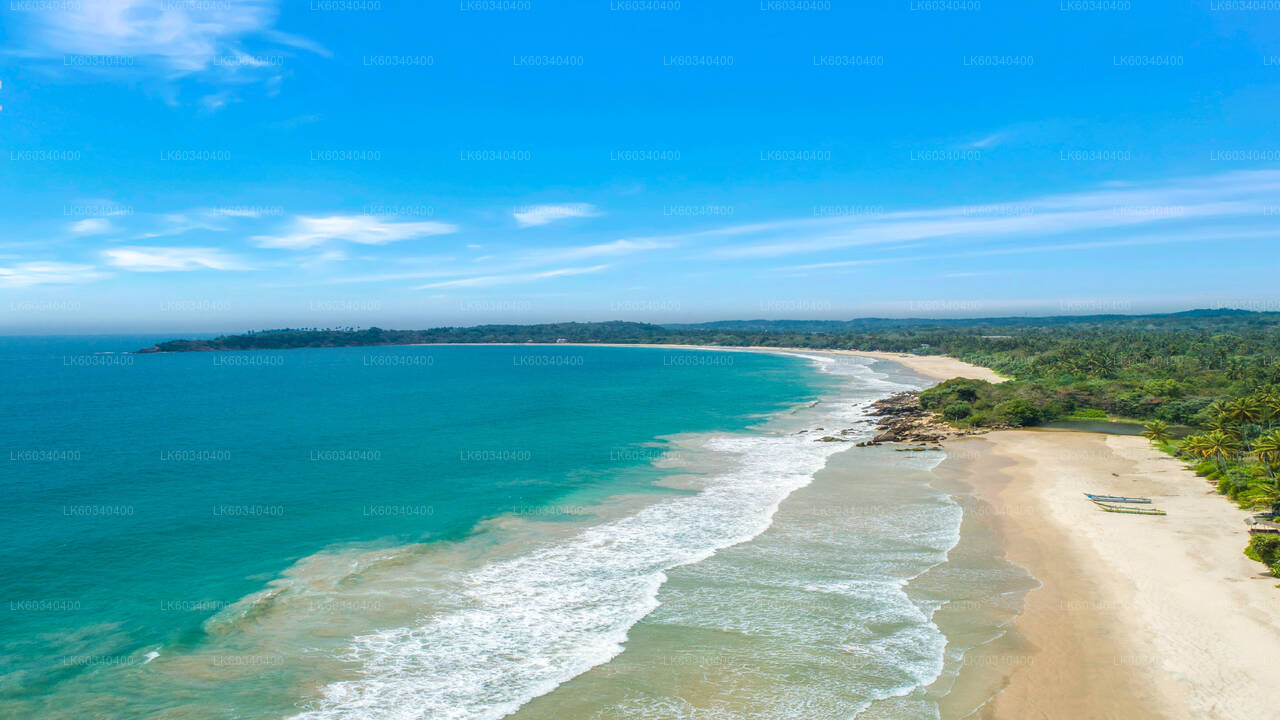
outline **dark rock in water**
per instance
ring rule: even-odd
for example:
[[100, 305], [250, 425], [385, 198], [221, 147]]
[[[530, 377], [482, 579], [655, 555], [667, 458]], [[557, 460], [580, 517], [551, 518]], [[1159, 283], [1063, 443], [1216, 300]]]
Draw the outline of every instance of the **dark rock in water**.
[[816, 440], [816, 442], [848, 442], [848, 440], [844, 438], [841, 438], [827, 435], [823, 437]]

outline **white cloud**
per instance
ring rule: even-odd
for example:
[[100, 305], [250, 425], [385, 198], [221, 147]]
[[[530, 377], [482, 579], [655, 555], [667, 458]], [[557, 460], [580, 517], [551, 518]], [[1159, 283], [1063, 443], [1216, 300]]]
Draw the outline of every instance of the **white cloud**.
[[828, 252], [846, 248], [918, 243], [933, 247], [961, 243], [988, 243], [1001, 240], [1026, 243], [1071, 233], [1126, 233], [1155, 226], [1177, 229], [1200, 224], [1242, 221], [1275, 228], [1280, 220], [1267, 214], [1276, 192], [1280, 192], [1280, 171], [1248, 171], [1150, 184], [1041, 196], [1001, 204], [948, 206], [937, 208], [830, 218], [804, 218], [733, 226], [655, 240], [734, 238], [732, 243], [708, 249], [711, 258], [759, 258]]
[[194, 214], [182, 213], [168, 213], [160, 216], [161, 226], [152, 231], [140, 234], [136, 239], [149, 239], [184, 234], [196, 230], [202, 230], [214, 232], [226, 231], [225, 227], [211, 223], [201, 217], [218, 217], [217, 213], [202, 211]]
[[8, 267], [0, 267], [0, 287], [25, 287], [43, 284], [68, 284], [86, 282], [104, 276], [92, 266], [48, 261], [49, 262], [27, 262]]
[[289, 231], [281, 235], [260, 235], [252, 238], [260, 247], [273, 248], [309, 248], [332, 241], [342, 241], [370, 245], [381, 245], [404, 240], [453, 233], [458, 229], [456, 225], [432, 221], [390, 221], [371, 215], [315, 217], [300, 216], [296, 217]]
[[[466, 259], [467, 265], [457, 265], [455, 256], [434, 256], [420, 259], [429, 269], [415, 272], [366, 275], [340, 278], [328, 281], [339, 283], [383, 282], [412, 279], [463, 277], [461, 281], [447, 281], [454, 286], [497, 284], [577, 274], [584, 268], [571, 268], [542, 272], [530, 272], [531, 268], [604, 256], [616, 256], [672, 246], [668, 243], [643, 240], [618, 240], [612, 242], [592, 245], [534, 250], [497, 262], [502, 256], [489, 254]], [[478, 270], [475, 263], [484, 263], [486, 275], [479, 277], [473, 276]], [[601, 265], [584, 269], [589, 272], [601, 270], [607, 266]], [[404, 264], [407, 259], [401, 258], [397, 264]], [[481, 246], [468, 244], [468, 248]]]
[[226, 92], [220, 92], [202, 96], [199, 101], [202, 107], [209, 112], [214, 112], [226, 106], [230, 98], [230, 94]]
[[990, 134], [977, 140], [964, 144], [962, 147], [973, 149], [983, 149], [995, 147], [1003, 143], [1010, 137], [1010, 133], [1002, 131]]
[[1199, 230], [1176, 234], [1166, 233], [1155, 235], [1131, 236], [1113, 240], [1089, 241], [991, 248], [980, 248], [960, 252], [897, 256], [816, 263], [777, 268], [781, 271], [802, 271], [893, 263], [993, 256], [1082, 251], [1149, 245], [1165, 245], [1181, 243], [1204, 243], [1230, 241], [1280, 240], [1280, 229], [1274, 230], [1249, 230], [1241, 231]]
[[103, 253], [109, 264], [129, 271], [144, 272], [187, 271], [204, 269], [221, 270], [251, 270], [239, 258], [227, 254], [216, 248], [156, 247], [128, 246], [106, 250]]
[[610, 265], [598, 265], [587, 267], [571, 267], [532, 273], [525, 273], [479, 276], [435, 283], [419, 286], [418, 289], [424, 289], [454, 287], [485, 287], [497, 285], [520, 283], [565, 276], [579, 275], [593, 273], [607, 269]]
[[531, 252], [525, 262], [532, 264], [579, 260], [592, 257], [624, 255], [651, 250], [672, 247], [671, 243], [648, 240], [623, 240], [593, 245], [547, 249]]
[[[245, 51], [243, 41], [254, 36], [273, 48], [288, 47], [326, 55], [327, 51], [312, 41], [271, 29], [279, 13], [274, 0], [227, 0], [185, 2], [170, 0], [88, 0], [60, 4], [54, 9], [22, 14], [27, 23], [19, 31], [26, 35], [26, 48], [17, 52], [28, 57], [59, 59], [64, 66], [139, 72], [157, 72], [168, 79], [203, 73], [214, 77], [243, 80], [243, 74], [271, 72], [273, 77], [278, 76], [270, 66], [279, 64], [280, 50], [264, 55]], [[85, 57], [84, 62], [66, 60]]]
[[586, 203], [571, 203], [567, 204], [548, 204], [532, 206], [518, 209], [513, 212], [513, 216], [521, 227], [528, 227], [545, 225], [563, 219], [598, 216], [600, 214], [593, 205]]
[[113, 229], [111, 222], [104, 218], [88, 218], [77, 221], [71, 224], [69, 228], [71, 232], [82, 235], [107, 233]]

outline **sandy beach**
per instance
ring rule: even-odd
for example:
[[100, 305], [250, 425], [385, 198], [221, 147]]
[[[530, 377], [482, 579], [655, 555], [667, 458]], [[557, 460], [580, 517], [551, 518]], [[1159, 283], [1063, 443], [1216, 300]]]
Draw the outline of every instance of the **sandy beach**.
[[832, 350], [830, 351], [805, 351], [859, 356], [898, 363], [919, 374], [938, 381], [956, 378], [978, 379], [994, 383], [1002, 382], [1006, 380], [991, 369], [963, 362], [949, 356], [933, 355], [929, 356], [904, 353], [895, 353], [874, 351]]
[[856, 350], [820, 349], [793, 347], [747, 346], [740, 347], [707, 345], [589, 343], [524, 343], [517, 346], [552, 347], [643, 347], [685, 350], [703, 350], [727, 352], [763, 352], [855, 356], [896, 363], [920, 375], [938, 381], [957, 378], [979, 379], [994, 383], [1006, 380], [991, 369], [966, 363], [948, 356]]
[[[1174, 459], [1150, 448], [1145, 438], [1061, 431], [1004, 431], [947, 443], [948, 459], [936, 472], [969, 485], [1004, 537], [1009, 559], [1035, 576], [1043, 586], [1029, 594], [1011, 632], [973, 657], [974, 667], [998, 669], [1003, 690], [976, 714], [983, 718], [1254, 718], [1275, 716], [1275, 691], [1280, 681], [1280, 591], [1275, 580], [1241, 553], [1249, 538], [1242, 520], [1245, 514]], [[1083, 496], [1084, 492], [1149, 496], [1168, 517], [1119, 515], [1099, 511]]]

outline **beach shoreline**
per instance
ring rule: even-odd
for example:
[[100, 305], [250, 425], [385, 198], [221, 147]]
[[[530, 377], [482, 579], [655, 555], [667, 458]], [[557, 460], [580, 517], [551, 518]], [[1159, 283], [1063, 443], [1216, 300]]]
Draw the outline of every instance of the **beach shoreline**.
[[[761, 352], [785, 354], [806, 353], [810, 354], [863, 357], [881, 361], [893, 362], [931, 380], [941, 381], [957, 377], [972, 379], [980, 379], [995, 383], [1007, 380], [989, 368], [973, 365], [945, 355], [920, 355], [909, 353], [837, 349], [794, 347], [697, 345], [649, 343], [531, 343], [495, 342], [491, 343], [413, 343], [372, 345], [330, 346], [335, 348], [354, 347], [485, 347], [629, 347], [730, 352]], [[242, 350], [201, 350], [198, 352], [239, 352]], [[167, 354], [173, 351], [158, 351], [150, 354]], [[319, 349], [315, 348], [287, 348], [292, 349]]]
[[[1021, 720], [1025, 718], [1263, 718], [1274, 710], [1273, 688], [1280, 687], [1280, 590], [1261, 566], [1242, 555], [1249, 538], [1243, 519], [1247, 515], [1175, 459], [1151, 447], [1145, 438], [1061, 430], [1023, 429], [945, 441], [946, 459], [934, 470], [939, 487], [971, 495], [977, 502], [966, 514], [962, 533], [994, 533], [1006, 559], [1032, 576], [1040, 587], [1029, 591], [1002, 635], [967, 652], [953, 685], [938, 701], [944, 717]], [[798, 348], [647, 345], [661, 348], [863, 357], [897, 364], [935, 382], [957, 377], [1003, 382], [995, 372], [950, 357], [881, 352]], [[1149, 517], [1102, 512], [1086, 499], [1084, 493], [1150, 496], [1169, 516]]]
[[979, 379], [998, 384], [1007, 380], [991, 369], [971, 364], [946, 355], [921, 355], [894, 352], [795, 347], [697, 345], [638, 343], [432, 343], [428, 344], [419, 343], [410, 346], [420, 347], [443, 346], [572, 347], [629, 347], [730, 352], [759, 352], [781, 354], [811, 354], [827, 356], [852, 356], [896, 363], [921, 376], [939, 382], [953, 378]]
[[[980, 546], [1033, 576], [1038, 588], [1016, 592], [1018, 605], [1001, 634], [966, 651], [953, 683], [933, 693], [945, 718], [1125, 718], [1255, 718], [1273, 715], [1271, 694], [1280, 684], [1280, 592], [1260, 564], [1243, 557], [1248, 536], [1242, 520], [1246, 515], [1176, 460], [1150, 447], [1145, 438], [1058, 430], [1007, 430], [944, 442], [946, 459], [932, 471], [938, 488], [959, 498], [965, 507], [961, 533], [995, 539]], [[749, 352], [815, 357], [857, 357], [893, 364], [934, 383], [956, 377], [1003, 381], [995, 372], [945, 356], [809, 348], [619, 343], [476, 343], [542, 351], [588, 347], [630, 347], [682, 351]], [[1085, 498], [1083, 492], [1151, 496], [1168, 517], [1149, 517], [1103, 513]], [[975, 601], [964, 600], [956, 606], [963, 612], [974, 611]], [[946, 611], [939, 611], [938, 626], [948, 632]], [[836, 460], [859, 450], [851, 447], [830, 458]]]
[[[1274, 689], [1280, 686], [1280, 597], [1273, 578], [1241, 554], [1249, 538], [1242, 520], [1245, 514], [1174, 459], [1150, 447], [1144, 438], [1049, 430], [1013, 430], [947, 442], [947, 458], [935, 473], [966, 485], [978, 500], [979, 514], [997, 527], [1009, 560], [1039, 580], [1006, 635], [975, 651], [960, 682], [993, 688], [996, 694], [968, 717], [993, 718], [1242, 718], [1267, 716], [1274, 711]], [[1170, 514], [1164, 518], [1100, 512], [1082, 494], [1086, 492], [1147, 496]]]
[[[939, 700], [945, 717], [1021, 720], [1025, 718], [1252, 718], [1272, 715], [1280, 677], [1280, 593], [1274, 577], [1242, 553], [1250, 538], [1243, 520], [1248, 515], [1174, 458], [1152, 447], [1144, 437], [1023, 428], [945, 441], [946, 460], [935, 469], [940, 487], [965, 488], [978, 503], [966, 516], [962, 532], [995, 532], [1008, 560], [1038, 581], [1002, 636], [969, 651], [950, 691]], [[993, 371], [948, 357], [865, 351], [747, 348], [751, 350], [861, 356], [894, 363], [938, 382], [955, 376], [1003, 382]], [[1168, 516], [1150, 517], [1101, 512], [1083, 496], [1085, 492], [1150, 497]]]

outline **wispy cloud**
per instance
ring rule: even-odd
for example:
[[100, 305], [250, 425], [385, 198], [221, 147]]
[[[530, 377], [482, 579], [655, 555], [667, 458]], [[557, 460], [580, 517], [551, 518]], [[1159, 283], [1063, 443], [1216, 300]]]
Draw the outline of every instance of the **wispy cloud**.
[[393, 221], [371, 215], [343, 215], [323, 217], [297, 216], [288, 231], [278, 235], [259, 235], [252, 238], [260, 247], [295, 249], [312, 247], [334, 241], [342, 241], [370, 245], [381, 245], [411, 239], [453, 233], [459, 229], [455, 224], [431, 221]]
[[0, 287], [26, 287], [44, 284], [70, 284], [86, 282], [100, 278], [104, 275], [92, 266], [88, 265], [48, 261], [41, 262], [26, 262], [6, 267], [0, 267]]
[[580, 275], [603, 271], [611, 266], [602, 264], [588, 267], [570, 267], [531, 273], [519, 273], [479, 276], [422, 285], [417, 289], [479, 287], [485, 287], [497, 285], [514, 284], [567, 276]]
[[176, 236], [197, 230], [216, 232], [226, 231], [226, 227], [204, 218], [218, 217], [216, 213], [205, 211], [190, 212], [166, 213], [159, 216], [159, 222], [155, 224], [153, 230], [139, 234], [135, 239], [147, 239]]
[[[55, 8], [20, 15], [11, 36], [21, 38], [16, 54], [34, 59], [57, 60], [61, 69], [80, 69], [108, 77], [107, 69], [122, 77], [135, 77], [139, 74], [155, 75], [168, 80], [197, 75], [207, 80], [239, 82], [263, 78], [279, 78], [280, 59], [289, 48], [327, 55], [327, 50], [312, 41], [272, 28], [279, 12], [275, 0], [220, 0], [208, 2], [176, 2], [172, 0], [96, 0], [61, 3]], [[227, 101], [224, 94], [205, 97], [205, 106], [216, 108]], [[263, 51], [252, 50], [245, 44], [251, 41]]]
[[226, 91], [202, 96], [199, 100], [201, 106], [208, 112], [214, 112], [221, 109], [227, 105], [232, 99], [230, 93]]
[[[1117, 239], [1044, 244], [1009, 247], [979, 248], [956, 252], [919, 254], [825, 262], [790, 266], [778, 269], [785, 271], [798, 271], [843, 268], [891, 263], [940, 260], [964, 258], [1095, 250], [1135, 246], [1234, 241], [1280, 240], [1280, 228], [1270, 229], [1232, 231], [1197, 229], [1184, 232], [1122, 237]], [[951, 273], [948, 277], [989, 274], [985, 273]]]
[[964, 143], [961, 147], [972, 149], [986, 149], [996, 147], [1009, 139], [1011, 133], [1002, 131], [989, 134], [971, 142]]
[[567, 204], [547, 204], [531, 206], [517, 209], [513, 212], [513, 216], [520, 227], [529, 227], [545, 225], [560, 220], [572, 218], [594, 217], [601, 214], [593, 205], [586, 203], [569, 203]]
[[216, 248], [158, 247], [127, 246], [105, 250], [102, 254], [110, 265], [129, 271], [140, 272], [190, 271], [206, 269], [217, 270], [246, 270], [251, 269], [240, 259]]
[[1140, 185], [1110, 186], [1101, 189], [1012, 200], [1006, 204], [965, 205], [834, 218], [804, 218], [724, 227], [704, 232], [649, 240], [695, 240], [708, 245], [727, 238], [734, 242], [707, 248], [707, 257], [723, 259], [750, 259], [833, 252], [856, 247], [919, 244], [936, 247], [956, 242], [970, 243], [1004, 241], [1030, 243], [1046, 238], [1082, 232], [1121, 234], [1156, 226], [1173, 229], [1199, 224], [1240, 220], [1273, 227], [1280, 226], [1280, 218], [1268, 213], [1280, 188], [1280, 171], [1248, 171]]
[[592, 245], [546, 249], [531, 253], [526, 260], [541, 262], [556, 262], [577, 260], [594, 257], [626, 255], [651, 250], [673, 247], [673, 243], [650, 240], [632, 240], [622, 239], [611, 242]]
[[[602, 265], [585, 268], [568, 268], [561, 270], [531, 271], [537, 267], [601, 257], [616, 257], [672, 246], [668, 243], [638, 240], [618, 240], [611, 242], [591, 245], [551, 248], [529, 251], [496, 263], [485, 263], [483, 276], [477, 276], [475, 262], [493, 260], [499, 256], [487, 255], [471, 258], [469, 264], [458, 265], [458, 258], [451, 256], [433, 256], [421, 259], [424, 269], [416, 271], [362, 275], [328, 279], [326, 283], [342, 283], [387, 282], [400, 280], [438, 278], [462, 278], [446, 282], [450, 286], [460, 287], [508, 282], [516, 282], [598, 271], [607, 267]], [[423, 287], [446, 286], [443, 282]], [[480, 247], [468, 245], [471, 250]]]
[[70, 224], [69, 230], [73, 233], [83, 235], [100, 234], [110, 232], [113, 228], [111, 222], [104, 218], [86, 218]]

